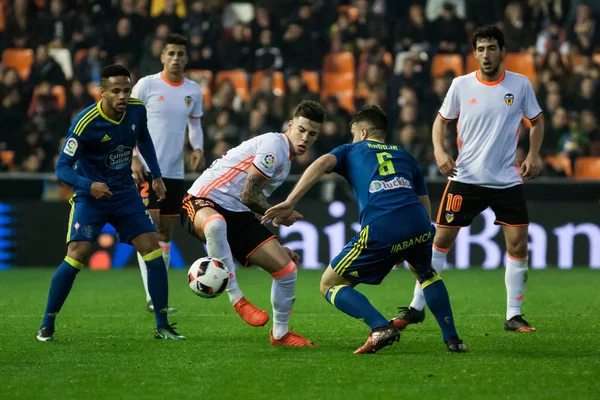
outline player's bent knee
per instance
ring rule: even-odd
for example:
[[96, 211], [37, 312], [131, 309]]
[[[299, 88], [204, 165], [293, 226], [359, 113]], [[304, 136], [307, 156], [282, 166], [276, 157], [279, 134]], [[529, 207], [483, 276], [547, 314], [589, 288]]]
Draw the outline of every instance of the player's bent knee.
[[92, 246], [90, 242], [78, 241], [72, 241], [68, 244], [67, 257], [81, 264], [85, 264], [90, 254]]
[[453, 245], [459, 232], [459, 229], [450, 228], [436, 227], [436, 233], [434, 239], [434, 246], [439, 249], [444, 249], [449, 250]]
[[294, 261], [290, 260], [288, 264], [284, 267], [277, 271], [271, 273], [271, 275], [274, 279], [287, 280], [296, 280], [297, 276], [297, 267]]
[[203, 218], [202, 224], [195, 223], [197, 229], [198, 229], [203, 233], [207, 240], [214, 239], [221, 239], [227, 236], [227, 224], [224, 217], [220, 214], [216, 213], [206, 218]]

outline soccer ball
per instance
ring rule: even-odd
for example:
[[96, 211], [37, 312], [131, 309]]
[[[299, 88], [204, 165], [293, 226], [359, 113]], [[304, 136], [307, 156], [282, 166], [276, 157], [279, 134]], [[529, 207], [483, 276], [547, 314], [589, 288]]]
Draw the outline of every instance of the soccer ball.
[[213, 298], [218, 296], [224, 292], [227, 286], [229, 279], [229, 273], [223, 262], [217, 258], [207, 257], [202, 257], [193, 263], [188, 272], [188, 283], [191, 290], [198, 296], [206, 298]]

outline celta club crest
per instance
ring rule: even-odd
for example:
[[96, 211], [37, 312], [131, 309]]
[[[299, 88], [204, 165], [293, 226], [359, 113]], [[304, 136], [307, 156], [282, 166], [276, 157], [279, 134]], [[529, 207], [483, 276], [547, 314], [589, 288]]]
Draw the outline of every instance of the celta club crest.
[[454, 213], [450, 212], [447, 212], [445, 215], [445, 219], [447, 223], [451, 223], [454, 219], [455, 217]]
[[189, 107], [191, 105], [192, 101], [192, 97], [190, 96], [186, 96], [184, 100], [187, 107]]
[[510, 93], [508, 93], [504, 96], [504, 100], [505, 102], [508, 106], [512, 106], [514, 102], [514, 95]]

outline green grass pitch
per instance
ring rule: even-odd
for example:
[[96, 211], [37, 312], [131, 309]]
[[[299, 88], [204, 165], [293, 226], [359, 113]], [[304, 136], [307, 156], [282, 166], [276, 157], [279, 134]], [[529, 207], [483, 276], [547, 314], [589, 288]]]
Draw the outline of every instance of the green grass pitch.
[[[137, 268], [99, 272], [84, 271], [79, 275], [69, 299], [58, 318], [55, 343], [39, 343], [33, 338], [42, 316], [53, 268], [41, 269], [16, 269], [0, 272], [0, 399], [54, 398], [59, 399], [369, 399], [502, 399], [507, 398], [556, 399], [591, 399], [600, 397], [600, 312], [599, 272], [587, 269], [530, 271], [525, 303], [526, 317], [539, 331], [530, 335], [503, 332], [505, 300], [503, 271], [446, 271], [443, 276], [449, 290], [458, 330], [471, 351], [466, 354], [447, 354], [434, 318], [429, 312], [424, 323], [405, 330], [399, 342], [375, 355], [352, 355], [353, 350], [365, 343], [368, 327], [338, 311], [319, 296], [318, 285], [321, 271], [300, 271], [296, 301], [291, 323], [294, 329], [318, 343], [318, 348], [282, 349], [269, 346], [269, 327], [253, 328], [246, 325], [233, 311], [225, 295], [215, 299], [197, 298], [187, 287], [184, 270], [169, 271], [171, 304], [180, 310], [172, 320], [178, 323], [179, 331], [189, 338], [184, 342], [162, 342], [152, 339], [153, 315], [146, 312], [141, 280]], [[407, 305], [412, 295], [413, 280], [408, 270], [393, 271], [381, 286], [360, 288], [386, 316], [394, 317], [397, 305]], [[270, 312], [270, 276], [261, 270], [240, 270], [237, 278], [249, 299]]]

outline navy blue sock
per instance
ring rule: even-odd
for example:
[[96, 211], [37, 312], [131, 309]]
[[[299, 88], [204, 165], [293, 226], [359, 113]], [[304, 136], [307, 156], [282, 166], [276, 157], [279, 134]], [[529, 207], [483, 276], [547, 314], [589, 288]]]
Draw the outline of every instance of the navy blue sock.
[[374, 307], [364, 295], [353, 288], [345, 285], [338, 285], [330, 288], [326, 295], [326, 299], [337, 308], [341, 311], [357, 319], [361, 319], [373, 330], [389, 325], [389, 321]]
[[143, 258], [147, 267], [148, 289], [154, 308], [157, 329], [168, 325], [168, 319], [167, 315], [168, 305], [168, 277], [166, 267], [162, 255], [161, 249], [158, 249], [142, 257]]
[[55, 329], [55, 318], [62, 307], [71, 289], [76, 276], [83, 267], [83, 264], [69, 257], [65, 257], [63, 261], [59, 266], [55, 272], [52, 279], [48, 297], [46, 309], [42, 323], [40, 328], [45, 328]]
[[451, 307], [448, 293], [444, 283], [439, 275], [436, 275], [429, 280], [421, 283], [427, 306], [435, 317], [442, 331], [444, 342], [448, 341], [449, 338], [453, 336], [458, 337], [455, 326]]

